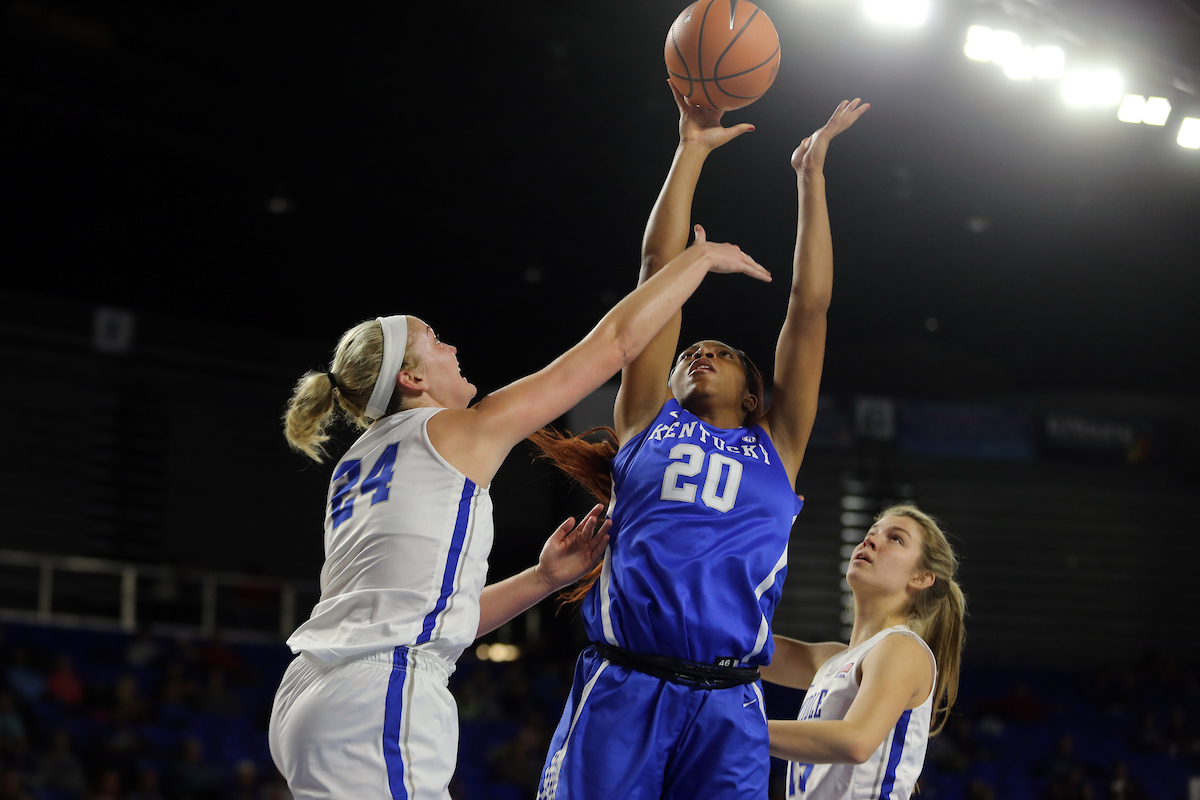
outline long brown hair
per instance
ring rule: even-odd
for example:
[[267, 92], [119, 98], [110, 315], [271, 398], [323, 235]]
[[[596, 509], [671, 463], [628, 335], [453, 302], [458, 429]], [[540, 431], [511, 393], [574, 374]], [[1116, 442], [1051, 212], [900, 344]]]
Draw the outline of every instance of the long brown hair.
[[937, 667], [933, 714], [936, 725], [931, 725], [930, 737], [939, 733], [946, 723], [957, 696], [965, 632], [966, 599], [955, 578], [958, 567], [958, 558], [936, 519], [912, 505], [891, 506], [878, 514], [876, 521], [886, 516], [901, 516], [914, 520], [922, 530], [922, 548], [917, 570], [931, 572], [935, 577], [934, 583], [917, 594], [907, 611], [908, 624], [929, 646], [934, 655]]
[[[598, 502], [606, 505], [611, 501], [613, 482], [610, 460], [617, 454], [619, 446], [616, 432], [609, 426], [597, 426], [581, 434], [574, 435], [545, 427], [527, 437], [537, 450], [536, 457], [548, 460], [594, 496]], [[761, 372], [744, 351], [732, 348], [741, 358], [746, 375], [747, 389], [758, 401], [754, 409], [745, 415], [743, 426], [754, 427], [764, 414], [764, 379]], [[589, 592], [599, 578], [603, 563], [597, 565], [574, 585], [559, 594], [559, 607], [581, 601]]]
[[[610, 502], [613, 484], [611, 461], [618, 451], [616, 432], [611, 427], [599, 426], [578, 435], [564, 433], [548, 427], [539, 430], [527, 437], [537, 450], [537, 457], [550, 461], [590, 493], [599, 502], [606, 505]], [[582, 601], [599, 578], [602, 568], [601, 562], [576, 583], [559, 594], [559, 607]]]

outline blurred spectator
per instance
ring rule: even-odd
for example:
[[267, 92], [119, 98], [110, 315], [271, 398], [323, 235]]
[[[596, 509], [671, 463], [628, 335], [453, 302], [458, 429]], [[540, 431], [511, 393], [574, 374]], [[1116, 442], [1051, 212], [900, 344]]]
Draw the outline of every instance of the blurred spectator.
[[143, 721], [148, 713], [146, 703], [141, 696], [137, 680], [132, 674], [126, 673], [119, 678], [115, 687], [113, 700], [110, 710], [112, 720], [116, 723], [134, 723]]
[[1079, 770], [1085, 775], [1084, 763], [1078, 758], [1075, 749], [1075, 738], [1069, 733], [1063, 733], [1056, 739], [1053, 751], [1048, 755], [1035, 763], [1032, 770], [1034, 775], [1043, 778], [1057, 779], [1064, 778], [1074, 771]]
[[491, 749], [488, 755], [493, 777], [500, 782], [516, 786], [524, 798], [537, 796], [541, 773], [550, 736], [540, 719], [535, 717], [526, 720], [511, 739]]
[[1093, 800], [1094, 794], [1091, 786], [1087, 780], [1084, 770], [1080, 765], [1073, 768], [1066, 774], [1056, 776], [1052, 778], [1044, 796], [1046, 800]]
[[225, 642], [223, 633], [218, 630], [212, 636], [200, 649], [198, 655], [200, 661], [211, 669], [224, 671], [233, 674], [239, 673], [243, 667], [242, 659]]
[[242, 709], [241, 704], [237, 696], [230, 692], [226, 686], [225, 673], [218, 669], [213, 669], [209, 672], [207, 684], [204, 689], [198, 696], [196, 702], [197, 710], [209, 714], [230, 717], [238, 715]]
[[137, 772], [136, 788], [126, 793], [123, 800], [165, 800], [164, 796], [160, 791], [159, 785], [160, 781], [158, 771], [149, 766], [144, 766]]
[[1138, 728], [1132, 737], [1131, 746], [1133, 750], [1146, 754], [1166, 753], [1168, 749], [1168, 741], [1165, 733], [1159, 726], [1157, 716], [1152, 712], [1146, 711], [1141, 714]]
[[180, 756], [174, 763], [172, 773], [172, 782], [175, 794], [187, 797], [191, 800], [219, 800], [223, 774], [220, 767], [205, 761], [202, 742], [194, 737], [189, 737], [184, 742]]
[[31, 794], [27, 793], [20, 774], [15, 770], [8, 767], [0, 771], [0, 800], [34, 800]]
[[1044, 717], [1046, 710], [1045, 705], [1033, 695], [1027, 680], [1019, 679], [1009, 694], [990, 703], [985, 705], [985, 709], [993, 712], [1003, 720], [1010, 722], [1023, 723], [1037, 723]]
[[14, 648], [11, 657], [11, 663], [7, 669], [8, 686], [21, 698], [26, 701], [32, 701], [40, 698], [45, 690], [46, 682], [44, 675], [32, 665], [29, 653], [25, 648]]
[[259, 780], [257, 766], [253, 760], [243, 759], [235, 765], [232, 785], [225, 794], [225, 800], [260, 800]]
[[951, 718], [943, 732], [929, 742], [926, 761], [945, 774], [959, 774], [965, 772], [974, 761], [983, 755], [982, 749], [975, 735], [971, 720], [960, 714]]
[[119, 771], [110, 767], [104, 769], [97, 778], [94, 789], [87, 796], [87, 800], [122, 800], [121, 791], [121, 777]]
[[6, 691], [0, 691], [0, 755], [20, 748], [27, 739], [27, 728], [22, 715], [18, 712], [12, 694]]
[[86, 778], [83, 764], [72, 750], [70, 735], [66, 730], [60, 729], [55, 731], [52, 737], [51, 749], [38, 759], [36, 782], [38, 786], [72, 797], [81, 797], [86, 789]]
[[979, 779], [972, 779], [967, 788], [965, 796], [966, 800], [995, 800], [996, 796], [996, 791], [991, 785], [984, 781]]
[[1167, 751], [1171, 756], [1180, 756], [1186, 754], [1193, 740], [1194, 736], [1183, 709], [1175, 706], [1170, 711], [1165, 732]]
[[1125, 762], [1116, 762], [1112, 776], [1108, 782], [1107, 800], [1143, 800], [1147, 797], [1144, 789], [1138, 781], [1130, 776], [1128, 766]]
[[73, 706], [81, 702], [84, 696], [84, 686], [74, 671], [69, 657], [61, 654], [57, 659], [54, 667], [47, 676], [45, 690], [47, 694], [67, 706]]
[[163, 648], [153, 639], [148, 623], [139, 627], [136, 637], [125, 650], [125, 660], [127, 665], [136, 669], [142, 669], [156, 664], [163, 657]]

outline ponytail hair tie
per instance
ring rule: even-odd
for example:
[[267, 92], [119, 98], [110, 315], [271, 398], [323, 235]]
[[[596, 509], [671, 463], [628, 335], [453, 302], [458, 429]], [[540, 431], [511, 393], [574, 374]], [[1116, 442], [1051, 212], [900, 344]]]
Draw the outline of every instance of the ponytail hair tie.
[[341, 389], [334, 374], [332, 371], [327, 371], [326, 374], [333, 389]]

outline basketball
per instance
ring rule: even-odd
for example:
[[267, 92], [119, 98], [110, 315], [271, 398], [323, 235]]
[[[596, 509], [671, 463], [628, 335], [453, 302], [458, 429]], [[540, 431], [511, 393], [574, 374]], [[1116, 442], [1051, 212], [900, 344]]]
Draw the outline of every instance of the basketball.
[[763, 95], [772, 84], [778, 71], [781, 55], [777, 32], [768, 16], [748, 0], [698, 0], [683, 11], [670, 27], [665, 44], [665, 60], [670, 82], [693, 104], [715, 110], [731, 110], [747, 106]]

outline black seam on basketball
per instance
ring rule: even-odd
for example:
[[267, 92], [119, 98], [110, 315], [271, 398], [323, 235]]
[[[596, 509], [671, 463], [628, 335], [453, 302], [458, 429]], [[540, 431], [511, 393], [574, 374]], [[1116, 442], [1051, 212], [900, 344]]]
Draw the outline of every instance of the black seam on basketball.
[[778, 46], [767, 59], [754, 66], [740, 72], [713, 78], [692, 78], [672, 72], [668, 67], [668, 72], [669, 76], [686, 79], [696, 82], [712, 82], [717, 83], [723, 80], [730, 80], [734, 78], [741, 77], [770, 64], [780, 52], [780, 48]]
[[759, 12], [757, 7], [744, 24], [732, 38], [715, 62], [713, 72], [715, 79], [720, 73], [720, 64], [724, 58]]
[[712, 108], [716, 108], [716, 104], [709, 94], [706, 79], [704, 78], [702, 58], [703, 56], [703, 46], [704, 30], [707, 19], [708, 13], [712, 5], [716, 0], [709, 0], [701, 20], [701, 25], [697, 43], [697, 58], [698, 68], [700, 75], [701, 86], [709, 103]]
[[682, 95], [686, 98], [690, 98], [693, 92], [693, 80], [688, 69], [687, 62], [682, 53], [675, 36], [675, 29], [673, 25], [670, 32], [672, 45], [688, 73], [685, 77], [672, 72], [668, 67], [668, 73], [670, 76], [683, 78], [688, 81], [688, 91]]
[[767, 60], [741, 73], [714, 78], [713, 81], [718, 91], [719, 91], [727, 96], [742, 99], [755, 99], [762, 96], [765, 92], [750, 96], [737, 95], [723, 89], [720, 84], [720, 81], [727, 81], [733, 78], [742, 76], [768, 65], [775, 57], [779, 52], [778, 46]]
[[[720, 64], [726, 55], [749, 26], [760, 10], [756, 7], [743, 25], [733, 37], [726, 47], [718, 57], [714, 66], [714, 81], [717, 89], [728, 96], [733, 97], [745, 98], [725, 91], [720, 85]], [[779, 51], [778, 45], [775, 52]], [[776, 54], [772, 53], [771, 58]], [[735, 76], [726, 76], [730, 78]]]

